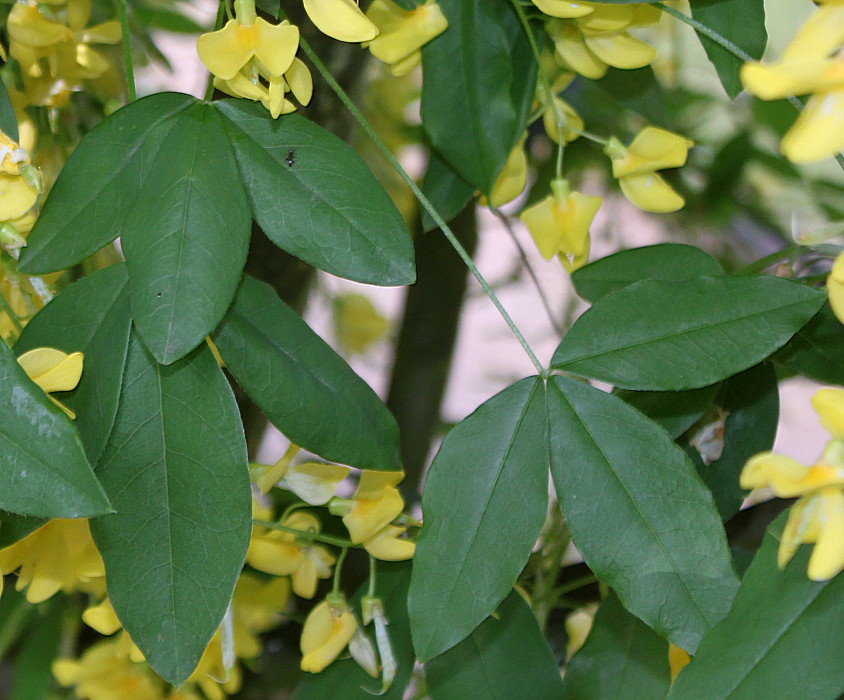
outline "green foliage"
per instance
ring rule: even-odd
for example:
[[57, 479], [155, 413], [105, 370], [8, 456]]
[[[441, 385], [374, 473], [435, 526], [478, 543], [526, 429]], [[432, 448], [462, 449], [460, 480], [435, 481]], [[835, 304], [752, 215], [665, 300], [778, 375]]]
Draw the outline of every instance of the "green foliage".
[[95, 478], [78, 435], [71, 422], [61, 409], [52, 404], [43, 391], [29, 379], [12, 352], [4, 343], [0, 343], [0, 402], [4, 407], [0, 420], [0, 452], [4, 457], [4, 467], [0, 472], [0, 508], [22, 515], [74, 518], [100, 515], [111, 510], [109, 500]]
[[646, 280], [684, 281], [706, 276], [721, 275], [723, 271], [720, 265], [710, 256], [699, 248], [682, 244], [665, 243], [626, 250], [606, 256], [575, 271], [572, 275], [572, 281], [578, 294], [589, 302], [593, 303], [635, 282]]
[[323, 340], [319, 338], [300, 317], [282, 302], [270, 287], [245, 276], [233, 304], [213, 338], [230, 372], [271, 421], [297, 444], [326, 458], [361, 468], [395, 470], [401, 465], [396, 422], [374, 393]]
[[844, 345], [841, 341], [842, 329], [841, 322], [834, 315], [827, 302], [814, 317], [779, 351], [772, 358], [775, 362], [784, 366], [791, 370], [820, 382], [844, 386]]
[[426, 664], [427, 689], [432, 700], [460, 700], [471, 697], [519, 698], [525, 700], [555, 700], [563, 697], [563, 690], [558, 668], [540, 631], [530, 608], [518, 592], [514, 591], [503, 602], [494, 614], [473, 631], [469, 637], [453, 648]]
[[[447, 224], [462, 211], [473, 197], [474, 188], [468, 184], [448, 165], [438, 155], [436, 151], [432, 151], [429, 157], [428, 166], [420, 189]], [[427, 211], [423, 211], [422, 218], [423, 228], [425, 232], [436, 229], [437, 225]]]
[[99, 465], [97, 473], [117, 512], [91, 522], [92, 533], [105, 562], [110, 600], [126, 630], [154, 668], [164, 678], [177, 686], [190, 675], [224, 615], [243, 562], [251, 530], [249, 479], [245, 441], [233, 395], [209, 348], [203, 347], [169, 366], [159, 365], [143, 345], [135, 331], [129, 339], [127, 364], [114, 428]]
[[[327, 698], [342, 698], [346, 700], [369, 700], [375, 694], [387, 700], [401, 700], [410, 679], [415, 657], [412, 644], [407, 608], [407, 598], [410, 579], [410, 564], [397, 563], [378, 568], [377, 590], [384, 603], [386, 617], [389, 621], [390, 638], [397, 663], [396, 678], [388, 691], [380, 696], [375, 688], [376, 682], [351, 658], [339, 660], [320, 674], [306, 676], [298, 685], [292, 700], [323, 700]], [[367, 592], [368, 580], [358, 590], [352, 600], [356, 605]]]
[[567, 664], [564, 680], [565, 699], [570, 700], [616, 699], [621, 700], [649, 700], [665, 697], [670, 685], [670, 674], [667, 642], [624, 608], [616, 596], [611, 593], [601, 603], [588, 638], [582, 647]]
[[[717, 33], [754, 59], [761, 59], [767, 44], [764, 0], [693, 0], [690, 4], [693, 18]], [[731, 98], [735, 98], [742, 90], [739, 72], [743, 62], [722, 46], [703, 35], [699, 35], [702, 44], [719, 77], [724, 89]]]
[[575, 323], [554, 354], [552, 367], [608, 382], [622, 388], [638, 390], [687, 390], [715, 383], [758, 363], [783, 345], [817, 312], [824, 300], [824, 294], [807, 286], [768, 276], [755, 277], [705, 277], [678, 282], [651, 280], [639, 282], [597, 302]]
[[[545, 415], [543, 382], [529, 377], [495, 396], [449, 432], [432, 465], [426, 483], [422, 505], [427, 519], [418, 539], [408, 603], [414, 644], [418, 658], [424, 662], [455, 646], [475, 629], [508, 594], [525, 564], [543, 524], [547, 503], [547, 420]], [[455, 479], [465, 486], [456, 490]]]
[[522, 133], [533, 96], [537, 70], [526, 36], [512, 7], [506, 0], [492, 0], [480, 4], [473, 0], [441, 0], [440, 6], [449, 23], [448, 29], [422, 49], [425, 78], [423, 85], [421, 110], [424, 128], [439, 156], [466, 182], [485, 193], [489, 193], [511, 150]]
[[727, 614], [737, 586], [724, 533], [710, 494], [702, 485], [685, 455], [663, 430], [617, 398], [569, 378], [554, 375], [548, 383], [547, 398], [550, 433], [551, 470], [560, 504], [573, 540], [592, 571], [615, 590], [625, 607], [670, 641], [693, 653], [703, 635]]
[[696, 423], [706, 413], [721, 386], [716, 384], [697, 389], [679, 392], [653, 392], [616, 389], [613, 393], [662, 427], [675, 439], [679, 437]]
[[14, 141], [18, 141], [19, 137], [17, 120], [11, 100], [5, 84], [0, 80], [0, 129]]
[[79, 351], [84, 352], [84, 371], [78, 386], [61, 397], [63, 402], [77, 414], [75, 424], [91, 464], [98, 464], [115, 421], [126, 358], [131, 323], [126, 265], [119, 264], [88, 276], [68, 288], [45, 307], [27, 326], [13, 349], [18, 355], [38, 347], [53, 347], [68, 353]]
[[784, 514], [770, 527], [760, 550], [746, 573], [729, 615], [704, 638], [692, 663], [681, 672], [669, 696], [670, 700], [697, 700], [704, 697], [714, 697], [732, 700], [755, 700], [762, 697], [775, 697], [782, 700], [835, 700], [844, 690], [844, 675], [840, 662], [839, 638], [844, 621], [844, 576], [820, 584], [806, 578], [806, 569], [810, 548], [804, 547], [783, 571], [777, 571], [776, 553], [785, 519]]

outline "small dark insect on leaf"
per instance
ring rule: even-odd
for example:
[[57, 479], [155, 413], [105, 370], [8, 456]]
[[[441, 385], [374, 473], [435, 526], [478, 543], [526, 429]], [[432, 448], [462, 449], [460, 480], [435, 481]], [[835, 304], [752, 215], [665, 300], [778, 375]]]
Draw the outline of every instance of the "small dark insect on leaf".
[[293, 166], [295, 161], [294, 160], [295, 154], [293, 149], [289, 150], [288, 150], [286, 158], [286, 164], [289, 168]]
[[156, 294], [156, 298], [161, 298], [162, 294], [163, 293], [159, 292]]

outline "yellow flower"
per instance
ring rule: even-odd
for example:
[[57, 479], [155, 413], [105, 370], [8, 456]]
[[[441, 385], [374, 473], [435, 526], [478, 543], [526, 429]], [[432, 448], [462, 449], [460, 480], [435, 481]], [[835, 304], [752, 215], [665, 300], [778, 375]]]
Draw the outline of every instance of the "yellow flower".
[[54, 348], [37, 348], [24, 353], [18, 358], [18, 362], [32, 381], [45, 392], [50, 400], [67, 414], [69, 418], [75, 419], [75, 414], [69, 409], [48, 394], [53, 392], [70, 391], [76, 387], [81, 377], [84, 357], [80, 351], [68, 354]]
[[92, 48], [89, 44], [115, 44], [121, 40], [120, 23], [114, 20], [86, 28], [91, 12], [91, 0], [68, 0], [65, 7], [54, 12], [65, 23], [44, 17], [36, 4], [15, 3], [9, 18], [10, 54], [21, 63], [26, 94], [33, 104], [55, 107], [65, 106], [71, 92], [81, 89], [82, 81], [101, 79], [114, 72], [114, 67], [109, 60]]
[[808, 578], [818, 581], [828, 580], [844, 569], [844, 439], [844, 390], [825, 389], [818, 392], [811, 401], [824, 426], [833, 436], [817, 464], [807, 467], [787, 457], [767, 452], [755, 456], [747, 462], [740, 476], [740, 485], [746, 489], [770, 487], [777, 496], [784, 498], [800, 497], [791, 509], [778, 551], [778, 566], [783, 569], [794, 555], [801, 543], [815, 544], [808, 566]]
[[604, 152], [612, 159], [613, 175], [618, 179], [622, 191], [629, 201], [641, 209], [652, 212], [663, 213], [675, 211], [681, 208], [686, 203], [655, 171], [660, 169], [680, 167], [686, 162], [688, 150], [695, 144], [690, 140], [666, 130], [654, 127], [647, 127], [639, 132], [628, 147], [623, 146], [615, 137], [611, 138]]
[[300, 666], [304, 672], [318, 673], [325, 669], [346, 647], [357, 629], [357, 622], [347, 606], [343, 597], [340, 594], [332, 597], [331, 603], [326, 599], [311, 610], [305, 622], [300, 642], [300, 647], [303, 657]]
[[[573, 108], [563, 99], [553, 96], [551, 101], [543, 111], [543, 125], [547, 135], [555, 143], [560, 143], [560, 134], [562, 131], [562, 140], [566, 143], [576, 140], [584, 129], [584, 124], [581, 118]], [[558, 118], [561, 123], [558, 125]]]
[[362, 45], [369, 48], [373, 56], [390, 65], [391, 72], [397, 76], [406, 75], [421, 62], [421, 47], [444, 31], [449, 25], [436, 0], [430, 0], [412, 10], [405, 10], [389, 0], [374, 0], [365, 14], [379, 30], [378, 37]]
[[298, 49], [299, 33], [298, 28], [286, 22], [278, 25], [272, 25], [258, 16], [251, 21], [241, 20], [240, 16], [235, 19], [229, 20], [223, 28], [217, 31], [201, 35], [197, 41], [197, 50], [200, 58], [212, 74], [224, 80], [231, 80], [254, 58], [258, 60], [267, 73], [274, 76], [281, 76], [291, 65]]
[[74, 687], [76, 697], [94, 700], [163, 700], [163, 683], [144, 665], [133, 663], [120, 652], [118, 641], [106, 640], [91, 646], [78, 661], [65, 658], [56, 659], [52, 665], [52, 673], [62, 687]]
[[837, 256], [826, 282], [830, 305], [834, 313], [839, 320], [844, 324], [844, 251]]
[[490, 198], [481, 197], [479, 201], [482, 206], [500, 207], [516, 199], [523, 191], [527, 183], [527, 157], [524, 149], [525, 135], [523, 135], [510, 153], [501, 172], [494, 183]]
[[601, 204], [601, 198], [570, 191], [568, 181], [564, 180], [554, 180], [551, 184], [552, 194], [525, 210], [520, 217], [528, 229], [541, 254], [548, 260], [558, 255], [564, 267], [570, 272], [582, 266], [587, 261], [590, 247], [589, 228]]
[[[253, 568], [278, 576], [292, 576], [293, 591], [301, 597], [310, 599], [315, 595], [318, 579], [326, 579], [330, 577], [335, 558], [325, 549], [304, 538], [297, 538], [296, 534], [254, 527], [251, 542], [245, 559]], [[306, 532], [315, 533], [320, 532], [320, 524], [317, 518], [307, 513], [295, 512], [282, 522], [283, 526]]]
[[67, 593], [79, 590], [87, 590], [92, 582], [102, 578], [105, 574], [103, 562], [91, 537], [87, 520], [53, 519], [18, 542], [0, 551], [0, 572], [4, 575], [19, 569], [16, 590], [27, 589], [26, 598], [30, 603], [43, 602], [61, 590]]
[[566, 656], [568, 660], [582, 647], [590, 633], [593, 625], [598, 605], [593, 603], [577, 609], [568, 616], [565, 622], [565, 628], [568, 639], [566, 650]]
[[827, 3], [809, 17], [778, 61], [768, 64], [750, 62], [741, 67], [741, 80], [747, 90], [765, 101], [812, 93], [801, 114], [780, 143], [781, 152], [791, 161], [797, 163], [817, 162], [833, 156], [844, 148], [844, 30], [844, 3]]
[[403, 561], [413, 557], [415, 550], [415, 542], [399, 537], [406, 532], [408, 528], [391, 525], [387, 525], [370, 538], [364, 541], [363, 545], [369, 554], [378, 559], [385, 561]]
[[400, 471], [387, 472], [383, 471], [363, 470], [358, 487], [353, 499], [333, 498], [328, 507], [333, 514], [341, 515], [344, 523], [350, 534], [351, 541], [355, 544], [359, 544], [371, 538], [401, 514], [404, 504], [403, 498], [395, 487], [404, 478], [404, 473]]
[[592, 79], [598, 79], [604, 76], [610, 66], [622, 69], [640, 68], [650, 64], [656, 58], [656, 51], [648, 44], [630, 35], [627, 29], [658, 23], [661, 11], [647, 5], [606, 5], [594, 3], [567, 3], [556, 0], [542, 0], [534, 4], [551, 16], [566, 18], [548, 20], [546, 28], [555, 45], [555, 57], [561, 66]]
[[348, 293], [334, 298], [333, 315], [337, 339], [344, 350], [351, 354], [362, 354], [374, 343], [383, 338], [389, 329], [389, 323], [377, 310], [368, 297], [360, 294]]
[[356, 43], [370, 40], [378, 36], [378, 29], [373, 23], [359, 8], [355, 0], [303, 0], [305, 10], [311, 20], [321, 32], [340, 41]]
[[310, 101], [313, 87], [310, 73], [305, 65], [295, 57], [299, 40], [299, 29], [285, 20], [275, 26], [256, 16], [253, 0], [235, 0], [237, 16], [218, 31], [201, 35], [197, 41], [197, 51], [201, 60], [215, 77], [214, 86], [230, 95], [262, 102], [274, 118], [295, 110], [295, 105], [285, 98], [290, 91], [303, 105]]
[[266, 494], [274, 486], [289, 490], [310, 505], [324, 505], [332, 498], [338, 485], [351, 471], [348, 467], [322, 463], [308, 462], [290, 466], [288, 461], [283, 458], [274, 465], [267, 467], [263, 475], [258, 479], [257, 484], [262, 493]]

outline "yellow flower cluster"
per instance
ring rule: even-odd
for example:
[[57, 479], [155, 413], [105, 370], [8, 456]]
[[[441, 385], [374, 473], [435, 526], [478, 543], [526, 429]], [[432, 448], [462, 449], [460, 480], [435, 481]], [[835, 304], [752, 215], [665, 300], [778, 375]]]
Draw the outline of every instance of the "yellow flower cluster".
[[592, 79], [598, 79], [604, 76], [610, 66], [622, 69], [640, 68], [650, 64], [656, 58], [656, 51], [647, 43], [631, 35], [628, 30], [658, 23], [662, 14], [659, 10], [647, 4], [623, 4], [613, 5], [588, 2], [571, 2], [567, 0], [533, 0], [534, 4], [543, 12], [551, 17], [546, 24], [546, 28], [554, 43], [556, 59], [562, 67]]
[[91, 0], [49, 0], [45, 2], [16, 2], [9, 15], [7, 26], [10, 43], [10, 54], [20, 63], [24, 89], [30, 104], [59, 108], [66, 105], [72, 92], [81, 90], [85, 81], [97, 81], [97, 85], [111, 94], [115, 93], [118, 79], [113, 63], [93, 46], [103, 44], [117, 44], [122, 37], [118, 21], [110, 21], [88, 27], [92, 5]]
[[763, 100], [774, 100], [796, 95], [812, 94], [805, 107], [780, 144], [781, 151], [791, 161], [797, 163], [817, 162], [833, 156], [844, 149], [844, 3], [839, 0], [818, 0], [822, 6], [811, 15], [788, 46], [778, 61], [767, 64], [751, 62], [742, 66], [741, 79], [746, 89]]
[[815, 544], [808, 566], [808, 577], [816, 582], [831, 579], [844, 569], [844, 389], [822, 389], [812, 397], [812, 404], [824, 428], [832, 437], [816, 464], [807, 467], [787, 457], [767, 452], [754, 456], [746, 464], [740, 476], [741, 486], [746, 489], [770, 487], [776, 496], [783, 498], [798, 498], [791, 511], [781, 539], [778, 555], [778, 566], [784, 569], [802, 543]]
[[[296, 57], [299, 41], [299, 29], [286, 20], [274, 25], [257, 16], [254, 0], [234, 0], [235, 16], [220, 30], [200, 36], [196, 44], [199, 57], [213, 75], [216, 88], [230, 95], [261, 102], [275, 118], [295, 110], [295, 106], [286, 96], [291, 93], [303, 106], [310, 102], [313, 91], [313, 81], [307, 66]], [[389, 64], [394, 75], [404, 75], [418, 65], [421, 56], [419, 48], [445, 29], [448, 23], [434, 0], [407, 12], [388, 0], [375, 0], [365, 15], [353, 0], [304, 0], [304, 9], [317, 28], [327, 35], [341, 41], [359, 43], [369, 48], [374, 56]]]

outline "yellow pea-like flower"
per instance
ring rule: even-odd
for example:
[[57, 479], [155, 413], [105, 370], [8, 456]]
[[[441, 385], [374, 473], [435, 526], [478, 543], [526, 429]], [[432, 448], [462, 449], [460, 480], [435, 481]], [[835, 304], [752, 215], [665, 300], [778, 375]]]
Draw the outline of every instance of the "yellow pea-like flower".
[[374, 39], [378, 34], [378, 27], [360, 9], [354, 0], [303, 0], [305, 10], [311, 20], [321, 32], [340, 41], [358, 43]]
[[416, 66], [421, 59], [420, 48], [447, 29], [448, 23], [438, 4], [434, 0], [430, 0], [412, 10], [404, 10], [389, 0], [373, 0], [366, 14], [379, 30], [378, 36], [365, 44], [376, 58], [390, 65], [392, 73], [398, 76], [406, 74]]
[[52, 402], [67, 414], [69, 418], [74, 419], [75, 415], [72, 411], [48, 394], [53, 392], [70, 391], [78, 385], [82, 373], [84, 356], [80, 351], [69, 354], [53, 348], [37, 348], [24, 353], [18, 358], [18, 362], [32, 381], [44, 391]]
[[270, 75], [280, 76], [292, 65], [298, 47], [299, 37], [299, 29], [288, 23], [273, 25], [261, 18], [257, 17], [251, 22], [243, 21], [239, 18], [229, 20], [223, 28], [217, 31], [201, 35], [197, 41], [197, 50], [200, 58], [210, 72], [219, 78], [227, 81], [233, 79], [251, 59], [256, 58]]
[[654, 127], [647, 127], [638, 133], [630, 145], [626, 147], [616, 138], [611, 138], [604, 152], [612, 159], [613, 174], [618, 180], [623, 193], [636, 206], [646, 211], [661, 213], [671, 212], [680, 209], [685, 203], [682, 197], [675, 192], [655, 171], [663, 169], [679, 167], [685, 164], [689, 150], [694, 144], [691, 140], [666, 130]]
[[826, 284], [830, 305], [834, 313], [839, 320], [844, 324], [844, 251], [838, 255], [828, 276]]
[[404, 501], [396, 486], [404, 477], [404, 472], [400, 471], [384, 472], [364, 469], [356, 493], [352, 499], [333, 499], [329, 507], [334, 514], [340, 514], [354, 544], [359, 544], [371, 538], [400, 515], [404, 507]]
[[392, 525], [387, 525], [363, 543], [364, 548], [375, 558], [385, 561], [402, 561], [412, 558], [415, 552], [415, 542], [400, 537], [407, 531], [407, 527], [400, 527]]
[[601, 198], [571, 191], [567, 180], [554, 180], [551, 184], [552, 194], [525, 210], [520, 217], [528, 229], [541, 254], [548, 260], [557, 255], [569, 273], [587, 262], [590, 246], [589, 228], [601, 205]]
[[300, 666], [304, 672], [318, 673], [325, 669], [346, 647], [354, 635], [357, 625], [356, 620], [345, 604], [345, 600], [340, 596], [333, 596], [332, 604], [327, 600], [320, 603], [312, 609], [305, 621], [300, 642], [300, 649], [303, 655]]

